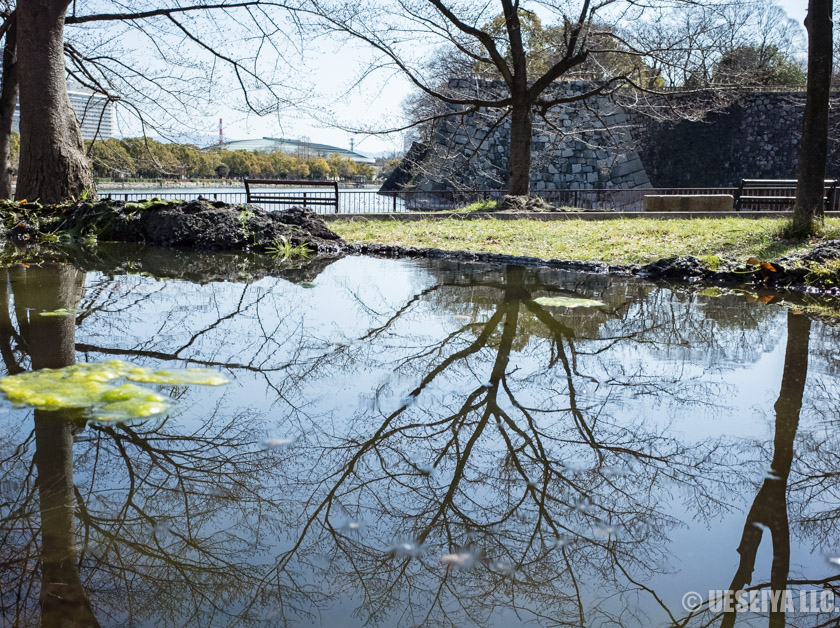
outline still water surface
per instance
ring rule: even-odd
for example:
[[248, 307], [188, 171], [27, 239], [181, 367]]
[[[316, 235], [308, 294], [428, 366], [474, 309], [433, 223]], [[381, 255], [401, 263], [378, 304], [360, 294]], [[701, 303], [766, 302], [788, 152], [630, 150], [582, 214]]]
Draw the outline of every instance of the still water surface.
[[[167, 416], [120, 424], [90, 422], [80, 413], [34, 411], [3, 404], [0, 415], [0, 595], [3, 623], [12, 625], [571, 626], [727, 626], [736, 618], [709, 611], [690, 616], [682, 607], [683, 594], [751, 585], [813, 589], [839, 584], [840, 417], [838, 410], [839, 330], [749, 295], [702, 296], [698, 290], [602, 276], [510, 267], [349, 257], [282, 270], [258, 256], [194, 254], [104, 247], [77, 256], [74, 265], [19, 265], [0, 271], [0, 353], [7, 373], [115, 358], [153, 367], [209, 366], [232, 377], [226, 388], [158, 387], [178, 402]], [[821, 625], [838, 614], [789, 613], [784, 617], [740, 614], [736, 625]], [[541, 295], [600, 299], [602, 307], [571, 309], [538, 305]], [[61, 306], [78, 312], [68, 317], [38, 317]]]

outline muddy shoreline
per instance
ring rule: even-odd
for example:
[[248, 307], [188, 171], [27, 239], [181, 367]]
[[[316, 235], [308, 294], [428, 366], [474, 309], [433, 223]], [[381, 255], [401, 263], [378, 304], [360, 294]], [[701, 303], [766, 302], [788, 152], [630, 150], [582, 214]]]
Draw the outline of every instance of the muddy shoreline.
[[827, 241], [819, 245], [800, 258], [786, 258], [747, 265], [734, 260], [720, 259], [714, 270], [699, 258], [692, 256], [664, 258], [646, 265], [625, 265], [523, 256], [377, 244], [345, 244], [345, 251], [350, 254], [359, 254], [387, 258], [416, 258], [443, 259], [455, 261], [544, 267], [569, 271], [637, 277], [653, 281], [672, 281], [707, 284], [731, 287], [749, 287], [832, 296], [840, 296], [840, 274], [835, 269], [820, 265], [840, 259], [840, 241]]
[[348, 244], [332, 231], [322, 217], [307, 209], [297, 208], [270, 212], [254, 204], [229, 204], [202, 199], [185, 202], [174, 202], [152, 199], [135, 203], [106, 200], [43, 207], [37, 203], [0, 202], [0, 219], [7, 241], [17, 245], [42, 244], [75, 241], [123, 242], [201, 251], [238, 251], [258, 253], [275, 253], [279, 245], [302, 248], [314, 255], [340, 256], [346, 254], [361, 254], [387, 258], [422, 258], [509, 265], [538, 266], [570, 271], [638, 277], [654, 281], [666, 280], [734, 287], [746, 287], [834, 296], [840, 295], [840, 240], [820, 242], [804, 254], [772, 260], [749, 258], [746, 262], [709, 256], [701, 258], [690, 256], [666, 258], [644, 265], [613, 265], [603, 262], [591, 262], [380, 244]]

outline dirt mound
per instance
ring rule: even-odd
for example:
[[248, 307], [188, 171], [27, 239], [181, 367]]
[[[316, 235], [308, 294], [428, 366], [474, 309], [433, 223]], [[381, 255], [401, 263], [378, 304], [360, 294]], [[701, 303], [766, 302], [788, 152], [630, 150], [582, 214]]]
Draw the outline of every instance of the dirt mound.
[[568, 207], [559, 207], [551, 204], [540, 197], [532, 196], [513, 196], [507, 195], [495, 211], [500, 211], [516, 213], [534, 212], [569, 213], [575, 213], [593, 211], [588, 209]]
[[831, 240], [820, 243], [811, 250], [801, 257], [801, 260], [806, 261], [821, 263], [837, 260], [840, 260], [840, 240]]
[[200, 200], [185, 202], [165, 202], [153, 199], [148, 201], [128, 203], [106, 200], [98, 202], [36, 208], [9, 208], [3, 212], [3, 221], [7, 228], [7, 237], [17, 242], [41, 239], [46, 235], [65, 235], [78, 238], [95, 237], [101, 241], [140, 242], [169, 247], [180, 247], [204, 250], [263, 250], [284, 241], [295, 247], [304, 246], [317, 253], [339, 253], [345, 245], [340, 237], [329, 229], [321, 218], [310, 210], [296, 207], [283, 211], [268, 212], [256, 204], [236, 205]]
[[499, 207], [499, 211], [514, 212], [548, 212], [559, 211], [555, 207], [550, 204], [540, 197], [528, 196], [516, 196], [506, 195], [503, 201]]

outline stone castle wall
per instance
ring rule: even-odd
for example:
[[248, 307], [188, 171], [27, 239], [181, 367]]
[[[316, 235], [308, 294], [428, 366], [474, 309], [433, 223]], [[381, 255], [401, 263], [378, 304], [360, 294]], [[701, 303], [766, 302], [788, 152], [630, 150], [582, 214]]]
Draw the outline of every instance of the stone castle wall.
[[[532, 190], [657, 187], [736, 187], [742, 178], [796, 179], [804, 100], [804, 92], [747, 92], [722, 110], [709, 112], [702, 120], [662, 121], [649, 116], [640, 108], [623, 108], [607, 97], [598, 97], [564, 106], [551, 114], [548, 124], [536, 115], [532, 138]], [[431, 132], [429, 157], [412, 183], [420, 189], [504, 189], [507, 176], [507, 158], [510, 133], [509, 120], [494, 127], [496, 111], [481, 111], [440, 121]], [[840, 108], [833, 106], [827, 177], [840, 177]], [[492, 93], [502, 88], [496, 83], [467, 79], [453, 79], [448, 86], [457, 93]], [[592, 88], [584, 82], [557, 82], [552, 95], [573, 95]]]
[[[797, 177], [798, 160], [805, 95], [801, 92], [759, 92], [745, 94], [724, 110], [709, 113], [700, 121], [654, 122], [639, 115], [633, 115], [633, 137], [639, 154], [653, 185], [657, 187], [716, 187], [737, 186], [743, 178], [766, 179], [793, 179]], [[836, 140], [831, 141], [828, 174], [840, 175], [840, 157]], [[833, 132], [833, 140], [840, 136]]]
[[[536, 115], [533, 126], [531, 185], [534, 191], [560, 189], [631, 188], [650, 185], [629, 130], [630, 116], [607, 98], [590, 98], [585, 106], [568, 106], [550, 114], [548, 122]], [[447, 189], [454, 187], [477, 189], [503, 189], [507, 179], [510, 132], [509, 119], [496, 125], [498, 112], [481, 110], [464, 116], [457, 116], [439, 121], [431, 133], [430, 152], [415, 183], [419, 189]], [[463, 94], [492, 93], [500, 88], [498, 83], [465, 79], [452, 79], [449, 84], [450, 92]], [[584, 82], [561, 82], [552, 87], [551, 95], [572, 96], [591, 89], [591, 84]], [[459, 111], [458, 107], [450, 106], [449, 111]]]

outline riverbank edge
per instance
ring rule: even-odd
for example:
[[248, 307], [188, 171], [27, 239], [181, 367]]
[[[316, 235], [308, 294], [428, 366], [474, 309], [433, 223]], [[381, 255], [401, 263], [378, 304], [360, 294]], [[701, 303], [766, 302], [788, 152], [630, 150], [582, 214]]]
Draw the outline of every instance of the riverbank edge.
[[307, 248], [314, 254], [363, 254], [382, 257], [445, 259], [456, 261], [548, 267], [568, 271], [635, 276], [651, 280], [671, 280], [718, 285], [759, 287], [792, 292], [820, 293], [840, 297], [840, 240], [823, 240], [806, 249], [769, 261], [753, 257], [741, 262], [716, 256], [696, 256], [664, 257], [647, 264], [612, 264], [600, 261], [581, 261], [459, 249], [424, 248], [384, 243], [349, 243], [327, 227], [321, 216], [307, 209], [295, 208], [281, 212], [267, 212], [260, 206], [201, 201], [173, 202], [155, 200], [137, 203], [106, 201], [43, 207], [36, 203], [6, 202], [0, 215], [7, 239], [16, 244], [58, 241], [60, 232], [72, 239], [100, 238], [103, 242], [139, 242], [171, 248], [218, 250], [274, 251], [282, 254], [284, 249]]
[[[792, 257], [769, 261], [756, 260], [756, 264], [743, 264], [733, 260], [716, 258], [713, 269], [707, 261], [690, 255], [677, 257], [663, 258], [648, 264], [610, 264], [605, 262], [568, 260], [449, 249], [427, 248], [385, 244], [366, 244], [350, 243], [345, 245], [345, 253], [385, 258], [435, 259], [465, 262], [550, 268], [555, 270], [635, 277], [652, 281], [682, 282], [734, 288], [742, 287], [759, 288], [781, 293], [788, 292], [836, 297], [840, 296], [840, 241], [831, 240], [821, 243], [799, 258]], [[815, 260], [824, 253], [829, 253], [824, 263]]]

